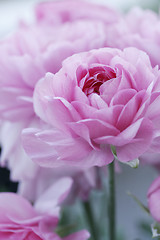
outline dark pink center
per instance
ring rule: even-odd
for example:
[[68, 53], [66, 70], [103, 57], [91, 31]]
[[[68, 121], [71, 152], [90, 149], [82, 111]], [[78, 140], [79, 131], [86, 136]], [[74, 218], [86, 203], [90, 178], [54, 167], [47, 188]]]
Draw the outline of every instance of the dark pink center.
[[100, 94], [99, 90], [101, 85], [107, 81], [112, 79], [117, 77], [116, 76], [115, 70], [108, 66], [96, 66], [91, 68], [90, 68], [86, 77], [85, 77], [83, 86], [82, 90], [87, 96], [93, 93], [100, 95]]

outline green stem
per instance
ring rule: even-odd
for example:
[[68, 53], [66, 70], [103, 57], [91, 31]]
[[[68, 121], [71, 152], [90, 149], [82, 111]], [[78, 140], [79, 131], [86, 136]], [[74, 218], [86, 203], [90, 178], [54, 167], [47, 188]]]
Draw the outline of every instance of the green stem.
[[109, 186], [109, 190], [108, 195], [109, 193], [108, 202], [108, 208], [109, 224], [109, 240], [116, 240], [116, 228], [115, 224], [116, 226], [115, 217], [115, 178], [114, 165], [114, 161], [108, 165], [108, 170]]
[[98, 240], [97, 235], [97, 230], [95, 225], [94, 218], [91, 206], [89, 201], [84, 201], [83, 205], [84, 207], [85, 213], [87, 220], [90, 230], [91, 234], [91, 239], [96, 240]]

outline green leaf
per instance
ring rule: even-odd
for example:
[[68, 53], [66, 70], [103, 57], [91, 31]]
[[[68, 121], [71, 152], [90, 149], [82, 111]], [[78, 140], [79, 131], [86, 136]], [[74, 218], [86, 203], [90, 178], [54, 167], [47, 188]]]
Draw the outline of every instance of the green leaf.
[[150, 212], [148, 208], [139, 200], [136, 196], [129, 192], [126, 193], [133, 198], [138, 204], [146, 213], [150, 215]]

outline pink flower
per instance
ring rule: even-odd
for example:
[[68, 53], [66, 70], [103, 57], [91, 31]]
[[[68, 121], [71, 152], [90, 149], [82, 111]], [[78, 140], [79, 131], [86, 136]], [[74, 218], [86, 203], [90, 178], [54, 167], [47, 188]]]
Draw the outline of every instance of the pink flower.
[[[37, 166], [28, 158], [23, 149], [21, 143], [21, 132], [23, 128], [32, 127], [49, 129], [45, 124], [40, 121], [35, 114], [33, 107], [33, 102], [32, 98], [35, 85], [47, 72], [56, 73], [61, 67], [63, 60], [69, 56], [75, 53], [105, 46], [105, 25], [100, 21], [83, 19], [73, 22], [65, 23], [60, 26], [52, 26], [45, 24], [45, 25], [38, 23], [31, 26], [22, 25], [18, 30], [18, 31], [8, 38], [0, 42], [0, 50], [1, 54], [0, 63], [0, 116], [1, 126], [0, 141], [2, 148], [1, 165], [5, 166], [6, 165], [10, 168], [12, 180], [21, 181], [19, 180], [33, 179], [37, 174]], [[26, 166], [30, 170], [26, 172]]]
[[160, 177], [159, 177], [155, 179], [151, 185], [148, 191], [147, 198], [148, 196], [148, 204], [150, 212], [154, 219], [158, 222], [160, 222], [160, 203], [159, 205], [160, 199]]
[[[122, 51], [115, 49], [104, 48], [101, 49], [75, 55], [65, 60], [62, 69], [54, 75], [49, 74], [37, 84], [34, 95], [34, 105], [37, 115], [44, 121], [53, 127], [47, 131], [33, 128], [23, 131], [23, 141], [25, 150], [34, 161], [43, 166], [53, 167], [65, 164], [75, 165], [83, 167], [102, 166], [107, 164], [113, 161], [113, 155], [111, 151], [111, 145], [115, 147], [117, 156], [120, 161], [131, 161], [140, 156], [150, 148], [152, 147], [152, 142], [157, 141], [157, 149], [154, 144], [154, 149], [158, 151], [159, 140], [155, 138], [158, 133], [159, 129], [157, 122], [159, 119], [159, 108], [160, 94], [159, 77], [160, 73], [157, 68], [152, 68], [148, 57], [145, 53], [134, 48], [129, 48]], [[52, 154], [54, 148], [57, 154]]]
[[[129, 27], [133, 33], [134, 35], [128, 38], [131, 45], [134, 46], [146, 52], [149, 56], [151, 60], [152, 65], [154, 66], [158, 64], [159, 66], [160, 64], [159, 56], [160, 52], [160, 20], [158, 15], [154, 12], [150, 10], [144, 10], [137, 8], [136, 8], [131, 11], [130, 11], [126, 17], [126, 23], [127, 21]], [[146, 28], [147, 25], [147, 30]]]
[[109, 28], [107, 29], [108, 35], [107, 42], [108, 46], [113, 47], [117, 47], [121, 49], [125, 48], [130, 46], [135, 47], [146, 52], [149, 56], [152, 64], [152, 66], [159, 65], [160, 65], [160, 57], [159, 59], [160, 51], [160, 22], [159, 15], [158, 15], [154, 12], [150, 10], [144, 10], [137, 7], [132, 9], [126, 14], [126, 15]]
[[44, 23], [55, 24], [53, 25], [62, 24], [68, 22], [76, 21], [76, 20], [80, 19], [99, 20], [105, 23], [111, 23], [115, 22], [120, 18], [120, 14], [114, 10], [100, 5], [90, 3], [86, 1], [81, 0], [77, 1], [73, 0], [64, 0], [62, 1], [58, 1], [50, 2], [52, 1], [44, 2], [43, 2], [37, 5], [36, 10], [36, 14], [38, 22]]
[[[55, 232], [59, 220], [58, 215], [59, 208], [57, 206], [67, 195], [71, 186], [72, 182], [70, 178], [64, 178], [55, 184], [38, 199], [33, 207], [27, 200], [13, 193], [0, 193], [0, 213], [1, 211], [0, 220], [0, 238], [4, 240], [8, 240], [10, 239], [15, 240], [19, 239], [23, 240], [27, 239], [44, 240], [52, 240], [50, 239], [62, 240]], [[75, 240], [80, 238], [84, 240], [89, 237], [88, 231], [81, 231], [62, 239], [72, 240], [74, 235]]]

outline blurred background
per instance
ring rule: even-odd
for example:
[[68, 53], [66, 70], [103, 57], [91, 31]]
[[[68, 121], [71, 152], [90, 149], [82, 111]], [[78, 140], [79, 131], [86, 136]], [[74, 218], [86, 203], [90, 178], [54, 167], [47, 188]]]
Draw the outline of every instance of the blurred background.
[[[127, 166], [121, 166], [122, 172], [116, 176], [117, 212], [118, 229], [122, 234], [122, 240], [148, 240], [152, 239], [147, 235], [148, 228], [146, 226], [150, 224], [152, 221], [140, 208], [135, 202], [132, 198], [127, 195], [127, 191], [131, 192], [135, 195], [145, 204], [147, 204], [146, 197], [147, 191], [151, 183], [157, 174], [153, 168], [145, 166], [141, 166], [137, 169], [132, 169]], [[23, 20], [31, 23], [34, 19], [34, 5], [38, 3], [38, 0], [29, 0], [25, 1], [21, 0], [0, 0], [0, 38], [2, 38], [14, 30], [18, 24], [19, 20]], [[107, 5], [115, 8], [121, 11], [121, 12], [125, 12], [129, 9], [134, 6], [140, 6], [144, 8], [149, 8], [159, 13], [160, 0], [99, 0], [89, 0], [89, 1]], [[16, 191], [17, 184], [9, 182], [9, 172], [5, 169], [0, 169], [0, 183], [1, 191]]]
[[[26, 0], [28, 1], [22, 0], [0, 0], [0, 36], [2, 36], [6, 34], [15, 28], [19, 19], [21, 19], [29, 21], [33, 20], [33, 6], [37, 3], [41, 1], [39, 0]], [[140, 6], [144, 8], [150, 8], [156, 11], [159, 11], [160, 1], [160, 0], [128, 0], [130, 1], [124, 0], [88, 0], [91, 2], [96, 2], [103, 5], [107, 5], [115, 8], [123, 12], [123, 11], [127, 11], [129, 9], [133, 6]], [[79, 0], [74, 0], [77, 1]]]

